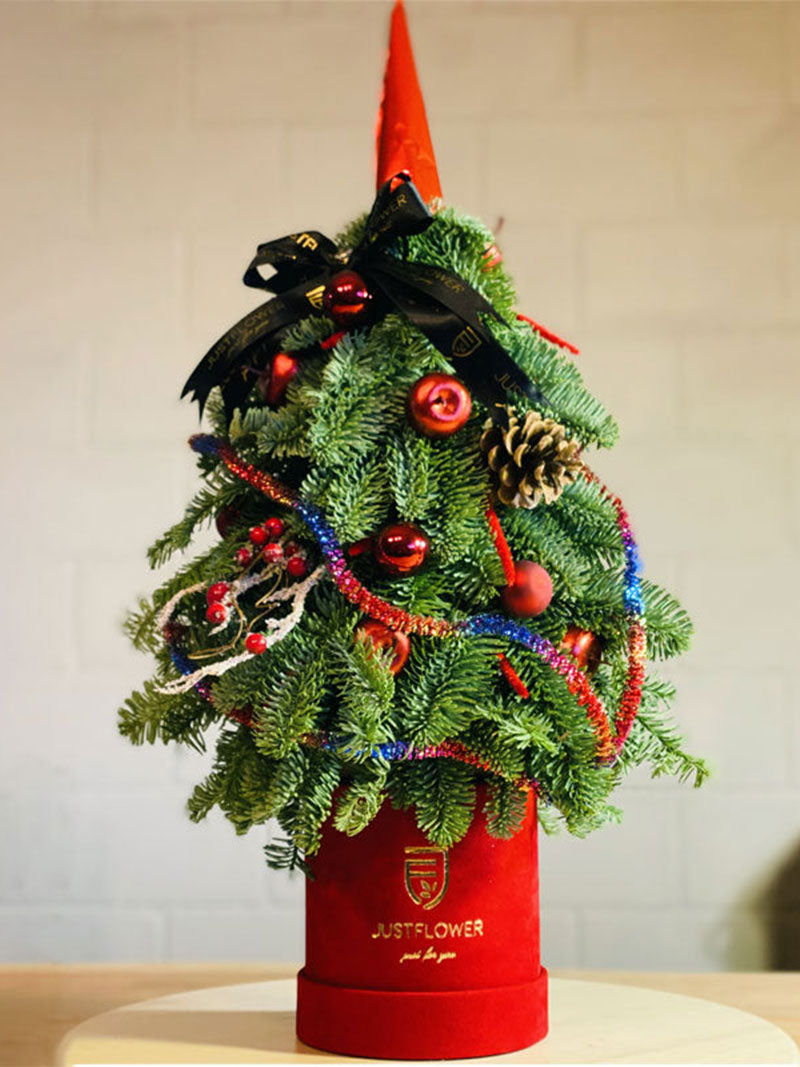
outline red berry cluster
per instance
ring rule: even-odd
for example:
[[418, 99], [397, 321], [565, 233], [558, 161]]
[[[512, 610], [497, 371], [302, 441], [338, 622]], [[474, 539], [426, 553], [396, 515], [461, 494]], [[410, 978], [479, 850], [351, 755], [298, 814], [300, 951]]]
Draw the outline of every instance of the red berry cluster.
[[[304, 554], [297, 543], [289, 541], [282, 545], [279, 540], [286, 532], [286, 524], [280, 517], [272, 516], [259, 525], [251, 527], [248, 534], [250, 544], [237, 549], [233, 557], [240, 567], [247, 568], [259, 557], [267, 566], [283, 565], [290, 576], [295, 579], [304, 578], [308, 571], [308, 565]], [[219, 581], [212, 584], [206, 592], [207, 606], [206, 619], [215, 626], [226, 622], [230, 613], [230, 587], [227, 582]], [[245, 636], [245, 648], [250, 654], [261, 655], [267, 650], [267, 637], [264, 633], [252, 632]]]
[[277, 517], [270, 517], [262, 525], [252, 527], [249, 532], [249, 536], [250, 540], [254, 546], [259, 547], [263, 546], [269, 542], [274, 542], [284, 533], [285, 527], [283, 520]]
[[233, 559], [242, 567], [248, 567], [258, 555], [265, 563], [274, 565], [285, 561], [286, 572], [294, 578], [303, 578], [307, 573], [307, 563], [304, 556], [300, 553], [300, 546], [293, 542], [279, 543], [279, 539], [284, 533], [286, 528], [283, 520], [278, 517], [270, 517], [262, 524], [249, 529], [249, 539], [253, 547], [246, 546], [238, 549]]
[[218, 625], [225, 622], [228, 616], [228, 609], [224, 602], [229, 591], [229, 587], [228, 583], [220, 581], [212, 584], [208, 589], [206, 593], [206, 597], [208, 606], [206, 612], [206, 619], [213, 624]]

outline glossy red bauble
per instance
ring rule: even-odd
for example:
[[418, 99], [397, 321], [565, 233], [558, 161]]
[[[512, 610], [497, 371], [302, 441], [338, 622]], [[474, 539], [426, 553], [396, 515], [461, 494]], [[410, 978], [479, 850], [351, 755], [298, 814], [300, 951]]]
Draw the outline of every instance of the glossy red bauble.
[[253, 553], [249, 548], [243, 547], [236, 551], [234, 558], [235, 560], [240, 566], [245, 567], [251, 563], [253, 558]]
[[393, 630], [384, 624], [376, 620], [369, 620], [357, 627], [356, 634], [366, 636], [377, 649], [392, 649], [393, 657], [389, 669], [394, 674], [398, 673], [406, 663], [410, 652], [410, 644], [409, 637], [404, 633]]
[[288, 559], [296, 555], [299, 551], [300, 547], [297, 543], [293, 542], [287, 542], [284, 546], [284, 556]]
[[206, 619], [210, 622], [216, 624], [224, 623], [227, 618], [228, 614], [226, 607], [221, 603], [217, 602], [209, 605], [206, 612]]
[[261, 655], [267, 650], [267, 639], [265, 635], [261, 633], [249, 633], [245, 640], [245, 646], [247, 651], [256, 655]]
[[450, 375], [433, 373], [418, 380], [410, 389], [407, 397], [406, 410], [408, 421], [419, 434], [434, 438], [445, 437], [457, 432], [467, 421], [471, 412], [472, 403], [470, 393], [460, 380]]
[[283, 549], [281, 545], [276, 543], [270, 543], [265, 545], [262, 551], [262, 555], [265, 560], [270, 563], [276, 563], [283, 559]]
[[224, 582], [216, 582], [209, 587], [206, 593], [206, 597], [208, 604], [217, 603], [223, 601], [229, 589], [228, 583]]
[[518, 616], [536, 616], [542, 614], [551, 603], [553, 592], [552, 581], [547, 571], [540, 564], [530, 561], [521, 561], [515, 564], [515, 580], [503, 590], [501, 597], [503, 605], [509, 613]]
[[285, 523], [279, 517], [270, 517], [263, 523], [263, 528], [267, 535], [272, 539], [276, 539], [282, 535], [285, 529]]
[[373, 544], [373, 551], [376, 561], [390, 574], [396, 576], [414, 573], [420, 569], [425, 562], [429, 549], [429, 541], [423, 530], [411, 523], [397, 523], [386, 526], [379, 534]]
[[271, 406], [278, 406], [283, 400], [289, 384], [299, 371], [301, 362], [291, 353], [279, 352], [273, 356], [270, 366], [260, 376], [258, 380], [258, 388], [265, 401]]
[[349, 327], [355, 325], [364, 318], [370, 307], [373, 298], [362, 277], [353, 270], [343, 270], [332, 277], [324, 291], [323, 304], [326, 311], [339, 326]]
[[577, 665], [591, 674], [596, 670], [599, 665], [602, 653], [602, 641], [594, 632], [571, 626], [566, 632], [560, 646], [561, 650], [571, 656], [575, 661]]
[[249, 534], [249, 538], [252, 543], [257, 546], [261, 546], [265, 544], [269, 536], [266, 530], [262, 526], [257, 526], [250, 529]]
[[298, 578], [304, 577], [307, 573], [307, 564], [304, 558], [294, 555], [286, 561], [286, 568], [291, 577]]

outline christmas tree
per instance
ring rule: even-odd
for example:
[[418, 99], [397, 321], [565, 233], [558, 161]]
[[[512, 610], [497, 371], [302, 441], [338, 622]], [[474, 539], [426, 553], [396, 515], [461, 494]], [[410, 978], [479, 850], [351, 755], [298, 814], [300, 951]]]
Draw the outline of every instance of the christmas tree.
[[618, 816], [609, 795], [634, 765], [701, 783], [707, 768], [688, 753], [668, 715], [673, 687], [646, 669], [646, 658], [670, 658], [687, 648], [691, 623], [673, 596], [641, 576], [636, 546], [624, 506], [589, 467], [588, 450], [615, 444], [615, 420], [583, 385], [571, 346], [516, 310], [514, 289], [493, 236], [483, 224], [442, 204], [436, 167], [401, 9], [397, 9], [379, 134], [378, 195], [372, 210], [331, 240], [313, 230], [261, 244], [243, 279], [272, 296], [222, 336], [195, 370], [185, 386], [208, 416], [209, 432], [192, 437], [203, 485], [179, 520], [149, 550], [153, 568], [188, 548], [197, 529], [214, 522], [220, 535], [213, 547], [182, 565], [127, 621], [134, 645], [155, 654], [156, 674], [120, 709], [120, 731], [133, 742], [177, 742], [203, 750], [210, 734], [216, 747], [213, 770], [188, 801], [194, 821], [218, 806], [241, 832], [275, 817], [284, 834], [265, 849], [271, 866], [298, 867], [317, 849], [326, 819], [351, 836], [365, 828], [384, 804], [413, 809], [419, 827], [432, 843], [448, 847], [464, 836], [474, 816], [479, 782], [491, 835], [512, 836], [534, 789], [541, 823], [583, 834]]

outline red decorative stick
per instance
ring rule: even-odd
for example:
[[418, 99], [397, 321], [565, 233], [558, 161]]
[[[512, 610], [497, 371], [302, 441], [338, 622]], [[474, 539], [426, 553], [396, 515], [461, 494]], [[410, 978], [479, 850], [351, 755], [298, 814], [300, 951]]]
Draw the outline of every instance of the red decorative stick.
[[517, 319], [528, 323], [534, 331], [538, 333], [547, 340], [559, 346], [567, 349], [574, 354], [579, 354], [579, 349], [572, 344], [546, 328], [542, 325], [531, 318], [521, 313], [517, 313]]
[[515, 693], [523, 699], [529, 699], [530, 695], [529, 691], [507, 658], [503, 653], [498, 653], [498, 658], [501, 670], [504, 676]]
[[512, 555], [498, 518], [491, 504], [486, 508], [486, 516], [492, 538], [503, 568], [504, 575], [508, 585], [514, 584], [515, 576], [515, 569]]

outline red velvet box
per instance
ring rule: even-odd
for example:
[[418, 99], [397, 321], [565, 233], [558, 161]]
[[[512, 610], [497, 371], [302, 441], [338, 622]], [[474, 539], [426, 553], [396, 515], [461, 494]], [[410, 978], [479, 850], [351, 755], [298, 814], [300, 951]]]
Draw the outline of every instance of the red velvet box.
[[350, 838], [326, 825], [320, 850], [311, 862], [313, 876], [306, 887], [306, 963], [298, 978], [297, 1034], [302, 1042], [323, 1050], [373, 1058], [408, 1059], [458, 1058], [496, 1054], [525, 1047], [543, 1038], [547, 1031], [547, 975], [540, 962], [537, 848], [535, 802], [531, 796], [523, 829], [508, 841], [488, 836], [483, 813], [478, 814], [465, 838], [450, 849], [432, 848], [416, 826], [413, 813], [396, 811], [386, 802], [376, 819], [362, 833]]

